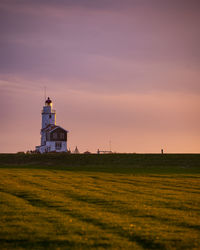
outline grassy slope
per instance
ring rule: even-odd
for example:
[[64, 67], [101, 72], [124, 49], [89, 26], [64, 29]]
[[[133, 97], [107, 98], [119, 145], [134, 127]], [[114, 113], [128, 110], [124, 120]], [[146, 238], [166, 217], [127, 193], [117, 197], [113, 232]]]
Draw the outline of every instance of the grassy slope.
[[0, 155], [0, 240], [1, 248], [31, 248], [35, 249], [46, 248], [102, 248], [141, 249], [145, 248], [166, 249], [196, 249], [200, 248], [200, 214], [199, 210], [200, 204], [200, 155], [72, 155], [55, 155]]

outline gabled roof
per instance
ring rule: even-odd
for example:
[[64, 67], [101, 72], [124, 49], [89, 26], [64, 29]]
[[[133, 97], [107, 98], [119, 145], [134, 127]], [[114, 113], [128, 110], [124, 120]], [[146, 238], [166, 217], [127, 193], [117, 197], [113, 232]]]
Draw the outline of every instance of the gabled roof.
[[43, 127], [42, 131], [47, 131], [45, 132], [49, 131], [54, 128], [58, 126], [51, 124], [47, 125], [44, 129]]
[[47, 125], [44, 129], [41, 130], [47, 132], [51, 132], [58, 128], [62, 129], [63, 130], [68, 133], [68, 131], [59, 126], [51, 124]]
[[48, 131], [51, 132], [57, 129], [58, 128], [62, 129], [63, 130], [68, 133], [68, 131], [59, 126], [55, 126], [55, 127]]

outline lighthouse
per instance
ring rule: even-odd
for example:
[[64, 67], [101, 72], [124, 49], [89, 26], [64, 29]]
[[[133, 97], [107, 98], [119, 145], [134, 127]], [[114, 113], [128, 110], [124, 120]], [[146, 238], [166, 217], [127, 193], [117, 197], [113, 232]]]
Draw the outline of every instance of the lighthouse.
[[41, 144], [40, 146], [36, 146], [36, 151], [41, 153], [54, 152], [67, 152], [67, 135], [68, 131], [57, 125], [56, 124], [56, 111], [52, 109], [53, 104], [51, 99], [48, 97], [43, 108], [41, 113], [42, 115], [42, 125], [40, 135], [41, 133]]
[[45, 106], [43, 107], [42, 114], [42, 129], [46, 127], [46, 126], [50, 124], [55, 125], [56, 123], [56, 111], [52, 109], [52, 102], [49, 97], [48, 98], [45, 102]]

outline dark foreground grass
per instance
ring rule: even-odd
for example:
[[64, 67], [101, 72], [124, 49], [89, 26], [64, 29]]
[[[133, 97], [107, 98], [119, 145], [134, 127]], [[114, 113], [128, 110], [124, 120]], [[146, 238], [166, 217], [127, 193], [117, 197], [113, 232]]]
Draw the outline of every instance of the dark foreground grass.
[[200, 186], [199, 155], [117, 155], [109, 156], [93, 155], [89, 156], [47, 155], [42, 156], [12, 155], [0, 155], [0, 249], [7, 249], [109, 249], [200, 249]]

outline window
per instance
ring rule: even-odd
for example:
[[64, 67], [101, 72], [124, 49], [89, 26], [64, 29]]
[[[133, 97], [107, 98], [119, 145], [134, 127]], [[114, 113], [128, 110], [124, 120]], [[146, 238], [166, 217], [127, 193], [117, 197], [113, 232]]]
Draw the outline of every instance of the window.
[[60, 150], [62, 146], [62, 143], [60, 142], [55, 142], [55, 148], [58, 150]]
[[49, 116], [50, 120], [51, 118], [51, 113]]
[[53, 133], [53, 139], [57, 139], [57, 133]]
[[64, 139], [64, 133], [60, 133], [60, 139]]

